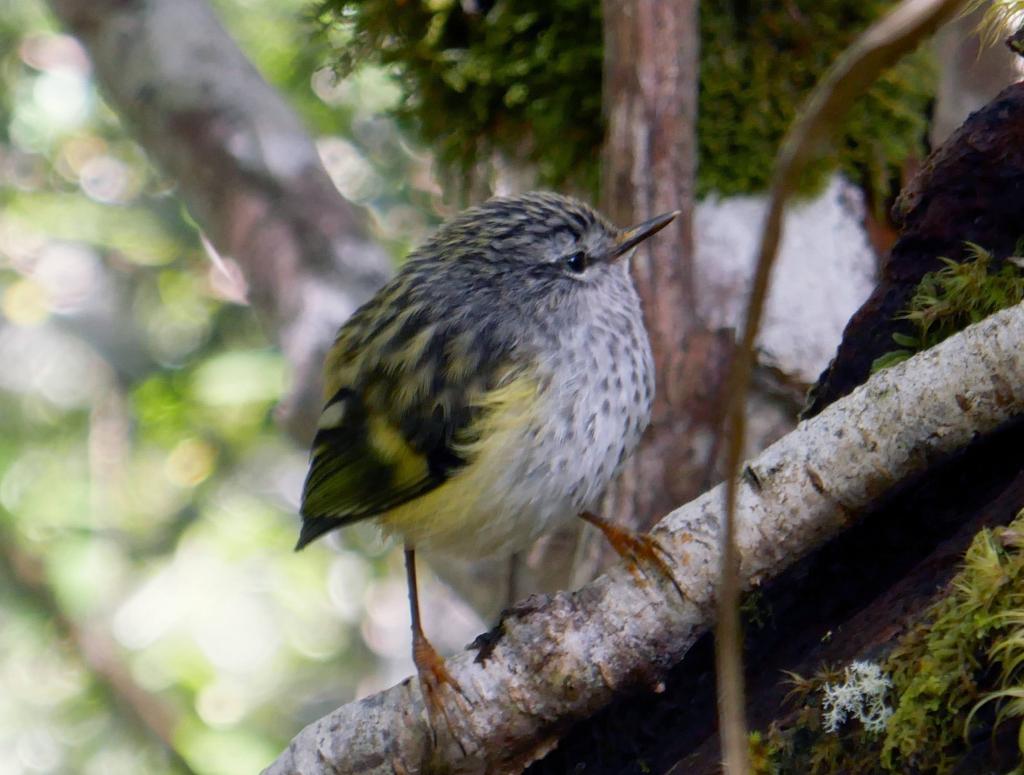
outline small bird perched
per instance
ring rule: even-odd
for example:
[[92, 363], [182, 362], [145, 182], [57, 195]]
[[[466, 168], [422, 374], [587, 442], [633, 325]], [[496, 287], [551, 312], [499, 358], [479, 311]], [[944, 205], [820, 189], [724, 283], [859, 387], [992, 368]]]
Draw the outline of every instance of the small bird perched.
[[429, 703], [442, 682], [459, 689], [422, 631], [418, 609], [414, 550], [430, 549], [473, 558], [517, 551], [566, 520], [581, 515], [604, 530], [620, 553], [655, 557], [650, 542], [612, 526], [589, 513], [636, 445], [649, 421], [654, 389], [653, 359], [628, 265], [634, 246], [672, 222], [676, 211], [620, 231], [585, 203], [551, 193], [533, 193], [492, 200], [457, 215], [412, 253], [397, 275], [343, 325], [325, 362], [325, 407], [320, 417], [302, 497], [302, 527], [297, 549], [333, 529], [371, 518], [404, 541], [413, 629], [413, 657]]

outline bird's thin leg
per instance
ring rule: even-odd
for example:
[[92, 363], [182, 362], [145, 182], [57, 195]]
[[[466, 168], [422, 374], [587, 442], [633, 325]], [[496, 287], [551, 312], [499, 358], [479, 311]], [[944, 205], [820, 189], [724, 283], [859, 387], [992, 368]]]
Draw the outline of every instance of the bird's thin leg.
[[506, 610], [512, 608], [519, 598], [519, 580], [523, 557], [522, 553], [517, 552], [508, 557], [508, 568], [505, 605]]
[[671, 582], [680, 596], [685, 598], [683, 591], [676, 579], [669, 564], [665, 559], [671, 557], [667, 550], [650, 534], [640, 533], [621, 527], [590, 512], [581, 512], [579, 517], [598, 528], [604, 535], [617, 554], [626, 561], [628, 567], [638, 581], [642, 583], [644, 579], [639, 563], [644, 560], [651, 564]]
[[465, 701], [465, 696], [459, 684], [447, 669], [443, 659], [434, 648], [424, 633], [420, 618], [414, 549], [405, 547], [405, 561], [411, 618], [413, 658], [418, 674], [425, 703], [432, 726], [435, 718], [439, 715], [443, 717], [449, 729], [461, 747], [440, 693], [442, 684], [449, 684]]

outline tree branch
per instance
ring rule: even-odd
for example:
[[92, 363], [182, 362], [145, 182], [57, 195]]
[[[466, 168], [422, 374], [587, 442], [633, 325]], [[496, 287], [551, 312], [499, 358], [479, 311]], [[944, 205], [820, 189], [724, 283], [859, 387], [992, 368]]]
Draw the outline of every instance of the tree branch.
[[366, 234], [358, 211], [339, 195], [322, 165], [315, 146], [294, 112], [242, 54], [204, 0], [151, 0], [141, 3], [118, 0], [49, 0], [57, 16], [88, 50], [109, 102], [132, 125], [144, 147], [179, 185], [179, 194], [217, 252], [242, 266], [250, 301], [294, 368], [293, 391], [280, 408], [281, 421], [301, 442], [309, 441], [321, 405], [320, 372], [324, 355], [341, 323], [384, 282], [391, 270], [388, 256]]
[[[680, 600], [669, 582], [656, 576], [639, 585], [621, 564], [577, 592], [532, 598], [511, 613], [495, 632], [446, 664], [472, 702], [472, 713], [451, 713], [458, 743], [447, 730], [439, 728], [437, 749], [433, 748], [417, 682], [409, 680], [378, 695], [342, 707], [303, 730], [264, 775], [421, 772], [440, 762], [456, 763], [459, 772], [508, 772], [544, 754], [570, 722], [594, 713], [618, 692], [640, 685], [657, 686], [666, 669], [679, 660], [712, 622], [719, 565], [723, 494], [720, 486], [665, 517], [654, 533], [670, 552], [686, 599]], [[744, 586], [754, 586], [774, 576], [853, 523], [862, 512], [906, 478], [1024, 412], [1024, 306], [996, 314], [905, 363], [877, 374], [869, 383], [799, 427], [745, 466], [738, 494], [737, 546]]]

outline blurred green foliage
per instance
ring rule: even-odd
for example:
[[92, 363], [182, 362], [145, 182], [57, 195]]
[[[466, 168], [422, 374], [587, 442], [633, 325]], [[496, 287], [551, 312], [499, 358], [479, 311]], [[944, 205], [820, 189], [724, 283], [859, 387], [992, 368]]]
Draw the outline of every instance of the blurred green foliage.
[[[896, 4], [890, 0], [773, 0], [759, 3], [742, 0], [701, 5], [701, 89], [698, 118], [699, 166], [698, 192], [728, 195], [762, 190], [768, 186], [776, 149], [801, 103], [835, 58], [862, 30]], [[937, 71], [932, 52], [924, 46], [884, 73], [853, 106], [837, 137], [807, 179], [807, 191], [821, 184], [827, 173], [838, 168], [873, 194], [875, 202], [887, 200], [896, 190], [904, 162], [925, 152], [929, 106], [935, 94]]]
[[[397, 3], [386, 0], [319, 0], [319, 20], [330, 33], [337, 67], [344, 75], [369, 62], [391, 68], [402, 88], [395, 115], [434, 148], [456, 177], [469, 176], [493, 155], [535, 165], [541, 183], [596, 191], [602, 132], [601, 96], [602, 66], [600, 3], [583, 0], [504, 0], [462, 3], [455, 0]], [[840, 51], [871, 22], [895, 4], [890, 0], [772, 0], [760, 3], [732, 0], [700, 5], [701, 67], [698, 118], [699, 153], [698, 194], [742, 194], [766, 189], [777, 146], [803, 100]], [[936, 74], [931, 53], [921, 49], [887, 72], [854, 107], [838, 141], [807, 179], [806, 190], [813, 190], [837, 167], [872, 191], [880, 201], [888, 198], [906, 159], [924, 152], [928, 106], [934, 94]]]
[[[193, 771], [207, 775], [250, 775], [265, 766], [303, 725], [359, 693], [390, 684], [409, 672], [404, 588], [393, 581], [400, 559], [380, 545], [372, 530], [357, 530], [296, 556], [296, 502], [307, 458], [273, 423], [272, 410], [288, 385], [289, 371], [231, 282], [206, 255], [194, 225], [163, 178], [100, 98], [83, 50], [59, 31], [41, 0], [0, 0], [0, 685], [0, 773], [170, 773], [181, 769], [115, 696], [89, 659], [103, 659], [119, 668], [170, 712], [168, 734]], [[342, 85], [321, 69], [323, 50], [312, 44], [303, 0], [219, 0], [223, 20], [270, 81], [282, 90], [319, 139], [325, 160], [347, 195], [368, 208], [376, 234], [399, 254], [439, 217], [429, 157], [411, 148], [384, 112], [398, 97], [388, 76], [369, 68]], [[92, 658], [84, 658], [82, 637], [90, 638]]]

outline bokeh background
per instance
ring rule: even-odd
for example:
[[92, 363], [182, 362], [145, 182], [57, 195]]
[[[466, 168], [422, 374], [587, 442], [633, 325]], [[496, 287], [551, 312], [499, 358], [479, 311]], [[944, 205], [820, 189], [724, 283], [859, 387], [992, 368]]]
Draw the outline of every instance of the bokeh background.
[[[60, 31], [42, 0], [0, 0], [0, 775], [138, 773], [228, 775], [257, 772], [277, 755], [301, 726], [353, 698], [384, 688], [411, 673], [406, 592], [400, 552], [380, 540], [372, 526], [358, 525], [295, 554], [298, 498], [307, 457], [274, 421], [274, 406], [289, 392], [290, 369], [247, 305], [236, 272], [211, 252], [173, 189], [102, 100], [82, 46]], [[538, 2], [319, 0], [321, 11], [359, 20], [343, 41], [312, 19], [310, 0], [211, 0], [240, 47], [306, 123], [341, 194], [364, 209], [369, 230], [397, 262], [463, 199], [478, 199], [490, 190], [541, 184], [594, 197], [600, 153], [601, 6], [590, 0]], [[894, 235], [884, 216], [888, 203], [926, 151], [1017, 72], [978, 70], [979, 49], [961, 46], [976, 20], [888, 71], [856, 109], [834, 154], [822, 162], [805, 191], [836, 220], [810, 206], [790, 223], [792, 266], [775, 285], [826, 277], [855, 294], [844, 302], [796, 283], [797, 305], [780, 295], [785, 342], [794, 341], [792, 309], [812, 297], [827, 300], [838, 320], [801, 323], [803, 330], [830, 336], [810, 361], [793, 367], [775, 352], [784, 383], [765, 404], [791, 426], [806, 386], [824, 365], [849, 314], [870, 289], [878, 256]], [[746, 271], [776, 145], [805, 93], [855, 32], [892, 5], [890, 0], [788, 0], [771, 4], [702, 4], [697, 237], [703, 265], [723, 272], [723, 288]], [[485, 624], [424, 568], [422, 601], [427, 632], [442, 653], [459, 649]], [[431, 29], [432, 35], [391, 35], [385, 23], [397, 11], [407, 30]], [[390, 115], [419, 126], [429, 148], [417, 145]], [[467, 8], [456, 25], [438, 22], [451, 8]], [[765, 438], [783, 432], [774, 421], [763, 423]], [[734, 326], [739, 302], [719, 324]]]
[[[35, 0], [0, 0], [0, 774], [183, 772], [159, 741], [162, 735], [200, 772], [221, 775], [257, 772], [276, 756], [303, 723], [352, 698], [391, 684], [411, 671], [402, 559], [369, 529], [357, 529], [295, 555], [296, 509], [307, 456], [274, 425], [272, 409], [288, 387], [289, 371], [221, 266], [208, 255], [187, 213], [99, 95], [83, 49], [58, 29], [44, 4]], [[222, 0], [214, 4], [236, 39], [270, 82], [283, 91], [317, 137], [324, 160], [346, 197], [368, 208], [374, 234], [399, 257], [438, 220], [442, 206], [428, 155], [409, 146], [383, 112], [399, 97], [392, 80], [371, 66], [339, 85], [324, 64], [300, 0]], [[472, 614], [436, 588], [424, 592], [427, 622], [440, 649], [456, 649], [478, 625]]]

